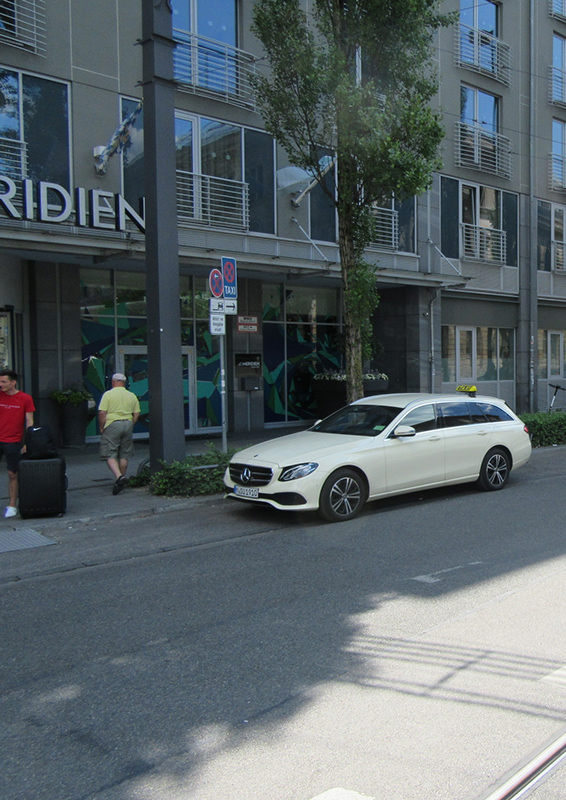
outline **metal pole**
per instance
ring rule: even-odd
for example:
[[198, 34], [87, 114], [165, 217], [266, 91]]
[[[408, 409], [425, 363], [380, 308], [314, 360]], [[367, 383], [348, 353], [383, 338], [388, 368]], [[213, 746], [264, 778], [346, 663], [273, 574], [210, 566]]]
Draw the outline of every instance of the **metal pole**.
[[152, 472], [159, 469], [161, 461], [170, 462], [184, 459], [185, 451], [180, 306], [175, 153], [175, 87], [173, 81], [173, 63], [172, 12], [170, 0], [142, 0], [143, 93], [144, 107], [144, 155], [146, 218], [146, 272], [150, 422], [150, 463]]
[[227, 408], [226, 385], [226, 336], [222, 334], [220, 345], [220, 366], [221, 402], [222, 424], [222, 452], [227, 453]]

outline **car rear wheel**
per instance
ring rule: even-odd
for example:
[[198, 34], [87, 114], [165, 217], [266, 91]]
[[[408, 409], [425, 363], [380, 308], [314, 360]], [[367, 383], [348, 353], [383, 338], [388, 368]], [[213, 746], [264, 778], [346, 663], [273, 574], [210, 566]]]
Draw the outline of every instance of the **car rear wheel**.
[[332, 522], [343, 521], [353, 518], [362, 508], [366, 500], [366, 488], [363, 480], [359, 474], [353, 470], [345, 468], [335, 471], [325, 482], [321, 491], [319, 509], [319, 514], [327, 521]]
[[486, 491], [495, 491], [503, 488], [508, 480], [511, 469], [511, 464], [509, 456], [502, 448], [495, 448], [486, 454], [482, 463], [478, 480], [479, 487]]

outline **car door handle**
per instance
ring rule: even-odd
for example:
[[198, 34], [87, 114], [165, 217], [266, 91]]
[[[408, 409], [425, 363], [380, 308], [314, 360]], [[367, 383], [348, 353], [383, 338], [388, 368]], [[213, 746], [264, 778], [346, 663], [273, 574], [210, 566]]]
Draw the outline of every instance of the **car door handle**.
[[437, 434], [438, 435], [433, 435], [429, 437], [429, 441], [437, 441], [441, 439], [441, 436]]
[[480, 430], [476, 433], [480, 436], [485, 436], [490, 431], [486, 430]]

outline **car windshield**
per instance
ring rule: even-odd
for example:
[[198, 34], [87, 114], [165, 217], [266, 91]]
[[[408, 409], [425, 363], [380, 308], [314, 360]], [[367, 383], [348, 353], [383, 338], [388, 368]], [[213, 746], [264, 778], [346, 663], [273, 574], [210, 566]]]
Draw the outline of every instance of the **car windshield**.
[[375, 436], [382, 432], [399, 414], [402, 408], [377, 405], [351, 405], [341, 409], [315, 425], [311, 430], [318, 432], [365, 436]]

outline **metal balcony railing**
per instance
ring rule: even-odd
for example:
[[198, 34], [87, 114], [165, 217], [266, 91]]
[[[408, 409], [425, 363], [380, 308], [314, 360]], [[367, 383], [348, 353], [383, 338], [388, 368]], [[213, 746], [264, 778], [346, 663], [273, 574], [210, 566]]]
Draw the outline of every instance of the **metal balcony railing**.
[[566, 160], [565, 156], [554, 154], [550, 154], [549, 159], [549, 186], [551, 190], [563, 192], [566, 191]]
[[562, 19], [566, 19], [566, 0], [549, 0], [549, 15]]
[[460, 227], [461, 238], [460, 249], [461, 257], [466, 258], [502, 264], [506, 264], [506, 235], [505, 231], [486, 227], [462, 223]]
[[174, 30], [176, 45], [174, 53], [174, 76], [180, 88], [198, 94], [223, 99], [233, 104], [248, 107], [254, 107], [254, 98], [250, 79], [256, 73], [256, 60], [252, 55], [231, 46], [194, 34], [186, 34]]
[[371, 248], [377, 248], [394, 250], [398, 249], [399, 243], [398, 212], [392, 209], [376, 207], [372, 210], [375, 222], [375, 227], [373, 239], [370, 245]]
[[45, 0], [6, 0], [0, 3], [0, 43], [6, 45], [30, 51], [42, 56], [46, 56], [46, 37]]
[[177, 170], [177, 210], [179, 223], [205, 225], [205, 226], [243, 230], [249, 230], [249, 200], [247, 183], [224, 179]]
[[502, 135], [487, 130], [478, 125], [470, 125], [466, 123], [455, 122], [455, 161], [457, 166], [466, 167], [501, 176], [507, 178], [511, 178], [511, 160], [510, 155], [511, 151], [510, 140]]
[[552, 266], [554, 270], [562, 271], [566, 269], [565, 254], [566, 246], [564, 242], [552, 241]]
[[510, 46], [498, 38], [484, 31], [464, 25], [459, 25], [456, 29], [455, 57], [457, 66], [464, 67], [489, 76], [506, 85], [510, 84]]
[[549, 69], [549, 102], [555, 105], [566, 106], [566, 71], [550, 66]]
[[26, 178], [28, 173], [27, 150], [27, 146], [26, 142], [8, 138], [0, 137], [0, 174], [4, 175], [16, 180], [20, 180]]

